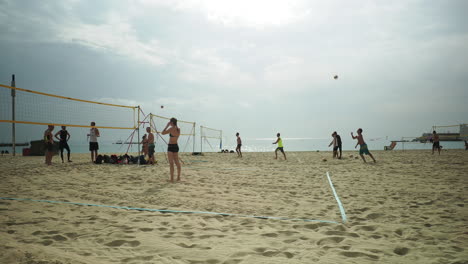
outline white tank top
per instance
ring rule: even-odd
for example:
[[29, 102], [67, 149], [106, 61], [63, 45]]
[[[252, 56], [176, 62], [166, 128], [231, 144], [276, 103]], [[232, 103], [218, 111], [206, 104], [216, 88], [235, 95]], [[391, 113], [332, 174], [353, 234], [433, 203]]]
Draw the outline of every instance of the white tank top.
[[97, 142], [97, 137], [95, 128], [91, 128], [90, 131], [90, 142]]

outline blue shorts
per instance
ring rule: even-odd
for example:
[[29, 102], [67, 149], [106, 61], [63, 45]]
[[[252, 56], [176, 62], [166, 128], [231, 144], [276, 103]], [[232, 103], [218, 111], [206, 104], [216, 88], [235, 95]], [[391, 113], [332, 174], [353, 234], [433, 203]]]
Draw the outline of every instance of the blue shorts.
[[369, 155], [370, 153], [368, 149], [367, 144], [364, 144], [360, 145], [360, 148], [359, 153], [360, 155], [364, 154]]

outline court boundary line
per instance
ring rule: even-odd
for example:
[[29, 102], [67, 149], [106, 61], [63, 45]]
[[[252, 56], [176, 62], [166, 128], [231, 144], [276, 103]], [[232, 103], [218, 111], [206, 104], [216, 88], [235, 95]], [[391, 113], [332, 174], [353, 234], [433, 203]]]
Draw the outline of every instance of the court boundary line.
[[326, 173], [328, 180], [329, 183], [333, 193], [336, 201], [337, 201], [339, 207], [342, 220], [342, 222], [343, 224], [347, 222], [347, 219], [345, 211], [340, 199], [339, 198], [337, 193], [334, 187], [330, 176], [328, 170]]
[[182, 210], [160, 209], [153, 209], [133, 207], [92, 204], [86, 203], [70, 202], [60, 201], [42, 200], [27, 198], [0, 197], [0, 200], [26, 201], [38, 202], [60, 204], [64, 204], [86, 206], [91, 206], [109, 208], [130, 210], [143, 211], [157, 212], [164, 213], [174, 213], [197, 214], [207, 214], [214, 215], [229, 216], [247, 218], [267, 219], [276, 220], [293, 221], [314, 222], [340, 224], [339, 222], [327, 220], [304, 219], [300, 218], [277, 217], [271, 216], [264, 216], [246, 215], [229, 213], [225, 213], [202, 211], [186, 211]]

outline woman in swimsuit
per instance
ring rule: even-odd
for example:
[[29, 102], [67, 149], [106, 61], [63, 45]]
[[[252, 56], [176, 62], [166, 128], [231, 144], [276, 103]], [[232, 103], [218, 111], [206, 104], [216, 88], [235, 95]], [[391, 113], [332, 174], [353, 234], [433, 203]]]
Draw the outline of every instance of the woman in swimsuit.
[[178, 144], [177, 142], [180, 135], [180, 130], [177, 125], [177, 119], [172, 117], [162, 132], [163, 135], [169, 134], [170, 137], [168, 147], [168, 157], [170, 168], [170, 181], [174, 183], [174, 162], [177, 167], [177, 181], [180, 181], [181, 171], [181, 166], [179, 160], [178, 154], [179, 150]]
[[52, 164], [53, 150], [53, 144], [54, 144], [52, 132], [54, 128], [54, 126], [52, 125], [48, 125], [48, 129], [44, 132], [44, 141], [46, 150], [45, 157], [45, 164], [50, 165]]

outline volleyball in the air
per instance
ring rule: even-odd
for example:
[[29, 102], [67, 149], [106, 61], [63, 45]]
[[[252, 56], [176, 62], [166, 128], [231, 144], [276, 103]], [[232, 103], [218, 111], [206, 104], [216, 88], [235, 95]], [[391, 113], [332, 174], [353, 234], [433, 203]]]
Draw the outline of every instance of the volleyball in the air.
[[161, 104], [161, 109], [164, 108], [163, 104], [162, 106]]
[[337, 78], [338, 80], [338, 75], [335, 75], [333, 78], [336, 80]]

